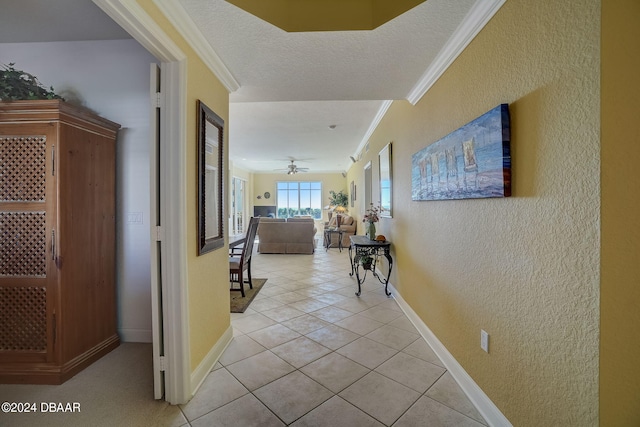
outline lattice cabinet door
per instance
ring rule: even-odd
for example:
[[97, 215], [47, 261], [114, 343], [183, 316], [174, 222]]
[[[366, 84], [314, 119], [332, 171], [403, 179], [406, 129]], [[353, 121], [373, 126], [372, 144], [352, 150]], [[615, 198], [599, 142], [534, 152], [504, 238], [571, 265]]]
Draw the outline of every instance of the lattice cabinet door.
[[98, 116], [86, 109], [57, 100], [0, 102], [0, 383], [61, 384], [119, 345], [117, 322], [115, 273], [115, 149], [118, 124]]
[[56, 126], [51, 124], [11, 125], [1, 124], [0, 129], [0, 362], [49, 362], [54, 359], [56, 298], [55, 237], [56, 223], [54, 153], [55, 148]]

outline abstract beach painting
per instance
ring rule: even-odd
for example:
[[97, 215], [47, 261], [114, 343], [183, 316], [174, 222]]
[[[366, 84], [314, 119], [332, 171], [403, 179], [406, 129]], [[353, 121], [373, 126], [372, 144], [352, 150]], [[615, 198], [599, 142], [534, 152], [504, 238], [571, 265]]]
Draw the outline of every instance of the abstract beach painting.
[[427, 200], [438, 200], [509, 197], [511, 192], [510, 122], [508, 104], [501, 104], [483, 115], [416, 153], [412, 157], [412, 200], [418, 201]]

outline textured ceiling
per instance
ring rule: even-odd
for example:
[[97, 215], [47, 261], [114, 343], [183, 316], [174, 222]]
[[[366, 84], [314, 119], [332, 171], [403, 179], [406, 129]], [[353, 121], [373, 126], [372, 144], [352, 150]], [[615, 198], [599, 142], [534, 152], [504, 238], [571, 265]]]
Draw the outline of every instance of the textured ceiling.
[[[372, 31], [345, 31], [289, 33], [223, 0], [180, 0], [181, 5], [239, 84], [239, 89], [230, 95], [230, 155], [236, 164], [252, 171], [270, 171], [284, 167], [287, 159], [307, 159], [299, 164], [316, 172], [347, 170], [351, 163], [349, 156], [356, 155], [384, 100], [406, 99], [473, 6], [475, 0], [428, 0]], [[334, 131], [328, 128], [335, 124]]]
[[[223, 0], [154, 0], [159, 5], [176, 6], [188, 19], [187, 31], [200, 34], [239, 86], [230, 96], [230, 115], [228, 124], [231, 160], [237, 165], [254, 172], [286, 168], [291, 158], [311, 172], [342, 172], [351, 166], [350, 156], [357, 156], [390, 100], [411, 99], [426, 76], [442, 60], [442, 54], [458, 37], [462, 25], [480, 4], [497, 2], [501, 0], [428, 0], [373, 30], [289, 33]], [[130, 37], [89, 0], [20, 0], [2, 8], [0, 15], [0, 43], [119, 39]]]
[[351, 162], [349, 158], [366, 132], [381, 103], [374, 101], [298, 101], [294, 102], [268, 102], [230, 103], [230, 137], [234, 140], [231, 149], [232, 155], [237, 157], [235, 161], [250, 170], [271, 172], [285, 167], [290, 160], [296, 160], [296, 165], [309, 168], [311, 172], [327, 172], [346, 171]]
[[372, 31], [351, 31], [288, 33], [223, 0], [179, 0], [187, 13], [241, 86], [231, 97], [232, 102], [333, 100], [377, 100], [404, 99], [437, 55], [471, 7], [473, 0], [429, 0]]

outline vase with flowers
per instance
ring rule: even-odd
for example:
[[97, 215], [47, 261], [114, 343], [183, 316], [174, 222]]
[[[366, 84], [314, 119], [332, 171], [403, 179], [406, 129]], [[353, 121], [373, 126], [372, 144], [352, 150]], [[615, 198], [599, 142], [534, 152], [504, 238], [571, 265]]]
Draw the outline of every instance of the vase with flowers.
[[371, 206], [366, 210], [363, 218], [363, 222], [367, 223], [367, 228], [366, 232], [370, 240], [375, 240], [376, 236], [376, 230], [375, 223], [379, 221], [380, 214], [383, 209], [379, 206], [375, 206], [371, 202]]

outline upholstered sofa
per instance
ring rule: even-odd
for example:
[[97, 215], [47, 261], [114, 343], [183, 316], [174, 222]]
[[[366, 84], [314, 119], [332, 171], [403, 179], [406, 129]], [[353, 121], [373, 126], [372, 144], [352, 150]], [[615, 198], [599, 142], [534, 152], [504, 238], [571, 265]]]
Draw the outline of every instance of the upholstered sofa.
[[295, 217], [286, 219], [276, 218], [261, 218], [258, 228], [258, 252], [263, 253], [304, 254], [313, 254], [315, 249], [315, 239], [316, 229], [314, 220], [310, 217]]
[[[343, 230], [342, 239], [342, 246], [347, 249], [350, 245], [350, 239], [349, 237], [356, 234], [357, 224], [354, 218], [351, 216], [343, 214], [338, 214], [333, 216], [328, 222], [325, 222], [325, 230], [328, 226], [329, 228], [336, 227], [337, 222], [337, 218], [340, 217], [340, 224], [339, 228]], [[338, 234], [331, 234], [331, 242], [330, 247], [338, 247]]]

